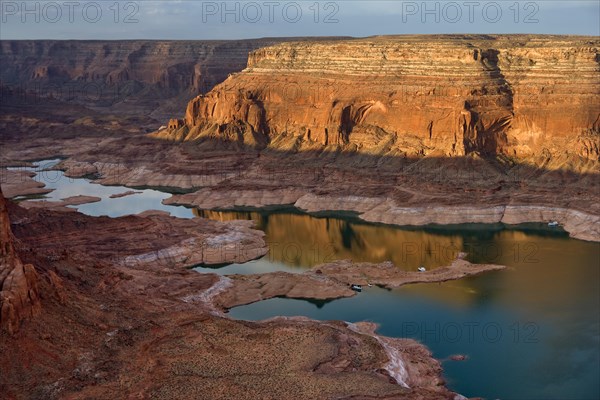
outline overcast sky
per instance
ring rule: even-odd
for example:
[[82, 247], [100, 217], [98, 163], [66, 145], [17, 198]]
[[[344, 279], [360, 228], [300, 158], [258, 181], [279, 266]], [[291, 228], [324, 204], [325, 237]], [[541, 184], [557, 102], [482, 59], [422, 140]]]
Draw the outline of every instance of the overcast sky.
[[232, 39], [283, 36], [366, 36], [382, 34], [435, 33], [530, 33], [600, 35], [600, 0], [567, 0], [519, 1], [515, 0], [401, 1], [314, 1], [207, 1], [185, 0], [157, 1], [124, 1], [108, 0], [86, 1], [63, 0], [51, 1], [1, 1], [0, 39]]

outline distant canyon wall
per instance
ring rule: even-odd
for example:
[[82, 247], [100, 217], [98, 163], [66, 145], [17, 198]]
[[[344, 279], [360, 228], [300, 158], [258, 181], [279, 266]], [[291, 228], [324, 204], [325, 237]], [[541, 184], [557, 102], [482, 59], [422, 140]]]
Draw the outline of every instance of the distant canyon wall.
[[332, 41], [283, 43], [255, 50], [250, 54], [247, 69], [233, 75], [209, 92], [190, 101], [183, 119], [173, 119], [166, 130], [159, 132], [154, 136], [174, 140], [218, 139], [261, 148], [269, 147], [289, 151], [335, 148], [372, 154], [409, 157], [432, 156], [459, 156], [475, 152], [484, 155], [500, 155], [517, 159], [557, 155], [595, 161], [599, 160], [600, 116], [600, 40], [596, 37], [513, 35], [501, 36], [423, 35], [411, 36], [379, 37]]
[[[26, 100], [30, 104], [35, 97], [41, 102], [48, 97], [74, 103], [117, 114], [168, 116], [184, 107], [191, 97], [207, 92], [234, 72], [240, 71], [246, 67], [249, 53], [258, 48], [280, 42], [285, 39], [265, 39], [230, 41], [145, 41], [141, 40], [115, 41], [66, 41], [48, 40], [0, 41], [0, 88], [4, 91], [30, 93]], [[9, 99], [14, 102], [15, 95]]]

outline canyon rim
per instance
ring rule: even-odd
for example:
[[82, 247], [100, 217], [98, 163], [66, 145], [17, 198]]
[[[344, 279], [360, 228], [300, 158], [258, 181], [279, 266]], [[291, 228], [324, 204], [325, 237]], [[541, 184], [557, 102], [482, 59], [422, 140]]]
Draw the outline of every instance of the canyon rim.
[[[0, 39], [0, 398], [13, 399], [370, 399], [561, 398], [593, 398], [600, 390], [594, 375], [600, 360], [598, 311], [600, 248], [600, 38], [595, 35], [510, 33], [360, 35], [334, 29], [318, 37], [300, 29], [236, 40], [182, 36], [179, 40], [127, 38], [116, 40], [28, 39], [9, 26], [12, 39]], [[468, 342], [464, 329], [454, 342], [449, 331], [483, 325], [483, 334]], [[183, 2], [162, 15], [183, 15], [194, 6]], [[207, 27], [221, 6], [206, 1]], [[171, 33], [184, 32], [183, 22], [172, 24]], [[566, 379], [550, 366], [563, 363]], [[511, 381], [527, 369], [526, 383]], [[502, 332], [495, 341], [490, 327]]]

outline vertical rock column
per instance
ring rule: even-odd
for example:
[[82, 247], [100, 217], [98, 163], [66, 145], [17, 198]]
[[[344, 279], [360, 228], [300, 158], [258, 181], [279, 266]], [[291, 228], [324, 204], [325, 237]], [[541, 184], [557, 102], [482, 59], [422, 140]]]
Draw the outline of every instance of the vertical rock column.
[[18, 331], [22, 320], [36, 315], [40, 310], [38, 286], [38, 277], [34, 267], [30, 264], [23, 265], [16, 252], [13, 244], [14, 238], [11, 231], [6, 201], [0, 189], [0, 330], [5, 331], [12, 335]]

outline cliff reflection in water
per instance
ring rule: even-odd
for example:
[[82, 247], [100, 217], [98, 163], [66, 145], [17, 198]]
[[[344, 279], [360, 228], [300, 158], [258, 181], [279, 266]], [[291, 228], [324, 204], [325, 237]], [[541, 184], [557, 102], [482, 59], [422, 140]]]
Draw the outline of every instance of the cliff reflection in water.
[[399, 268], [414, 270], [421, 265], [431, 268], [450, 264], [461, 251], [469, 253], [469, 259], [475, 262], [502, 263], [516, 257], [525, 258], [536, 250], [529, 248], [527, 242], [522, 242], [528, 235], [520, 231], [480, 229], [473, 230], [457, 229], [427, 229], [422, 227], [414, 230], [387, 225], [373, 225], [355, 219], [340, 217], [316, 217], [293, 210], [279, 211], [221, 211], [193, 210], [197, 216], [221, 221], [240, 220], [251, 220], [255, 222], [256, 228], [264, 231], [270, 248], [269, 261], [284, 264], [288, 266], [309, 268], [322, 263], [345, 259], [350, 259], [356, 262], [371, 262], [376, 263], [390, 261]]
[[336, 260], [349, 259], [356, 262], [370, 262], [377, 263], [388, 261], [403, 269], [415, 269], [421, 265], [432, 267], [446, 265], [454, 259], [462, 247], [462, 239], [456, 235], [436, 235], [421, 231], [406, 231], [387, 226], [368, 225], [339, 218], [318, 218], [304, 214], [289, 212], [262, 212], [216, 211], [194, 210], [198, 216], [215, 220], [225, 221], [237, 219], [255, 221], [257, 229], [264, 231], [270, 248], [269, 261], [282, 263], [293, 267], [309, 267]]
[[[532, 230], [522, 227], [511, 229], [491, 225], [448, 227], [441, 228], [423, 227], [412, 229], [387, 225], [374, 225], [344, 217], [316, 217], [293, 210], [277, 211], [213, 211], [193, 210], [197, 216], [223, 221], [238, 219], [255, 221], [257, 229], [264, 230], [271, 252], [260, 260], [244, 264], [235, 264], [219, 269], [217, 273], [257, 273], [284, 270], [295, 272], [326, 262], [342, 259], [351, 259], [358, 262], [376, 262], [390, 261], [399, 268], [414, 270], [421, 264], [429, 268], [450, 264], [459, 251], [466, 252], [470, 261], [478, 263], [494, 263], [509, 266], [508, 270], [436, 285], [411, 285], [403, 289], [408, 293], [413, 293], [460, 307], [488, 302], [495, 298], [514, 305], [529, 304], [532, 316], [547, 309], [559, 310], [564, 303], [575, 299], [572, 295], [593, 272], [593, 278], [599, 274], [596, 270], [576, 271], [575, 269], [598, 264], [598, 244], [569, 239], [565, 232], [537, 227]], [[497, 289], [504, 286], [511, 287], [510, 291], [504, 292]], [[547, 295], [548, 293], [563, 294], [557, 297]], [[513, 273], [513, 268], [518, 268], [519, 274]], [[532, 290], [538, 286], [541, 290]]]
[[[367, 287], [360, 296], [320, 303], [286, 299], [272, 299], [233, 309], [230, 315], [239, 319], [260, 320], [280, 315], [289, 316], [301, 315], [320, 320], [372, 321], [380, 324], [379, 333], [394, 337], [412, 337], [427, 345], [437, 358], [444, 359], [454, 354], [466, 354], [470, 358], [464, 363], [444, 363], [444, 371], [453, 389], [468, 395], [483, 395], [489, 398], [598, 398], [598, 335], [600, 323], [597, 313], [600, 278], [600, 244], [571, 239], [561, 229], [550, 229], [541, 225], [510, 227], [499, 225], [471, 225], [411, 228], [368, 224], [352, 218], [321, 218], [300, 213], [295, 210], [260, 212], [213, 211], [195, 211], [198, 216], [220, 220], [254, 220], [257, 227], [265, 232], [272, 253], [263, 258], [246, 264], [233, 264], [210, 272], [241, 274], [280, 271], [298, 272], [319, 263], [346, 258], [356, 261], [379, 262], [389, 260], [401, 268], [414, 269], [421, 264], [431, 267], [448, 264], [459, 251], [467, 252], [469, 261], [480, 263], [497, 263], [509, 267], [504, 270], [439, 284], [414, 284], [390, 291]], [[492, 340], [483, 333], [483, 326], [497, 329], [498, 336]], [[473, 327], [472, 336], [466, 327]]]

